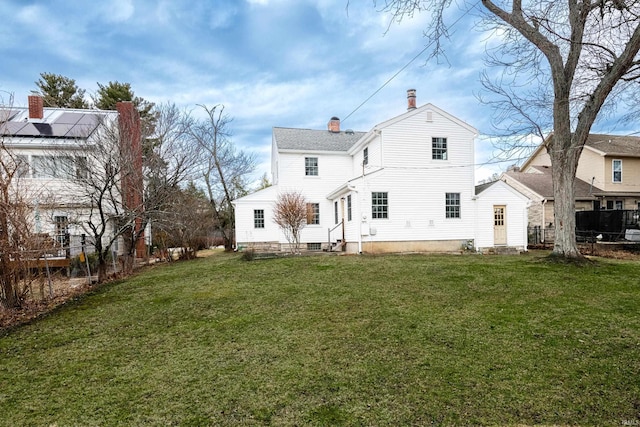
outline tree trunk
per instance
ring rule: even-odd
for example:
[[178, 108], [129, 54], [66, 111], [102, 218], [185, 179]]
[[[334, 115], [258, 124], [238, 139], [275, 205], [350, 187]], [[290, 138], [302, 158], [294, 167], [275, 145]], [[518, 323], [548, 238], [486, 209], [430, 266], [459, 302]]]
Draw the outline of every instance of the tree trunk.
[[[551, 158], [552, 168], [555, 219], [554, 224], [555, 237], [554, 242], [553, 255], [568, 258], [583, 258], [576, 245], [575, 222], [575, 194], [574, 187], [576, 170], [582, 147], [571, 147], [571, 134], [568, 135], [569, 141], [563, 141], [562, 136], [555, 134], [549, 153]], [[563, 149], [560, 147], [568, 147]]]

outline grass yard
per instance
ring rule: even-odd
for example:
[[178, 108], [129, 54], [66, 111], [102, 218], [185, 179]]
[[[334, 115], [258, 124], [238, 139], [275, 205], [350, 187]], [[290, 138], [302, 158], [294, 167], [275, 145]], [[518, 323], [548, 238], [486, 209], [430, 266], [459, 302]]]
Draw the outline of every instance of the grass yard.
[[640, 262], [601, 260], [585, 268], [546, 263], [540, 255], [504, 256], [391, 256], [303, 257], [245, 262], [238, 255], [220, 254], [208, 258], [152, 268], [129, 280], [107, 285], [33, 323], [0, 336], [0, 426], [214, 425], [360, 425], [364, 426], [447, 425], [567, 425], [600, 426], [640, 425]]

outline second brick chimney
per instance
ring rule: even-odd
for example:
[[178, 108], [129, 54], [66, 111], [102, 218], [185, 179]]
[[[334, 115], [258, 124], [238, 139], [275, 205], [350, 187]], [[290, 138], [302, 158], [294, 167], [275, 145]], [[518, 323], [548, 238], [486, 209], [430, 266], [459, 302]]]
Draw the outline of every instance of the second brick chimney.
[[135, 105], [131, 102], [117, 102], [116, 107], [119, 117], [119, 126], [121, 150], [124, 154], [122, 161], [127, 164], [122, 167], [126, 172], [122, 179], [122, 185], [123, 201], [125, 208], [136, 214], [132, 230], [137, 237], [137, 241], [132, 243], [136, 249], [136, 257], [141, 258], [146, 255], [146, 248], [145, 244], [144, 231], [142, 227], [142, 216], [144, 209], [142, 196], [143, 192], [143, 179], [141, 133], [141, 128], [140, 117]]
[[416, 109], [416, 90], [414, 89], [410, 89], [408, 90], [407, 91], [407, 96], [408, 108], [406, 109], [411, 110]]
[[29, 119], [43, 119], [44, 115], [43, 109], [44, 105], [43, 98], [38, 95], [30, 95], [28, 97]]
[[340, 131], [340, 118], [333, 116], [328, 123], [328, 130], [331, 132], [335, 133], [339, 133]]

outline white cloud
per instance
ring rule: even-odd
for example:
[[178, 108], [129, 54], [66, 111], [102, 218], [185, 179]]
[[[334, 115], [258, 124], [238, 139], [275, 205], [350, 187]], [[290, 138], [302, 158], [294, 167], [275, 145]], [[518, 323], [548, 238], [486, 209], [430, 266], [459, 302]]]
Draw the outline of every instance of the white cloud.
[[118, 23], [126, 21], [130, 19], [134, 15], [135, 9], [134, 5], [132, 0], [113, 0], [102, 4], [102, 12], [106, 22], [114, 23]]

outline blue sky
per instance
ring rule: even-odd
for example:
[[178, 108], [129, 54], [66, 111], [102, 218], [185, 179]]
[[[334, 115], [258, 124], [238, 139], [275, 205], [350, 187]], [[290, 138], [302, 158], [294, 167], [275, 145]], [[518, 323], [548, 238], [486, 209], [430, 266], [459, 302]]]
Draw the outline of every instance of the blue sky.
[[[371, 0], [202, 0], [182, 1], [112, 0], [108, 1], [62, 0], [47, 1], [5, 0], [0, 3], [0, 55], [3, 65], [0, 77], [0, 95], [6, 100], [8, 92], [14, 94], [14, 105], [24, 106], [42, 71], [61, 74], [74, 79], [89, 94], [110, 81], [129, 82], [137, 95], [155, 103], [170, 102], [195, 111], [197, 104], [223, 104], [233, 120], [231, 127], [235, 144], [240, 148], [256, 152], [260, 162], [256, 176], [268, 171], [272, 126], [324, 129], [332, 115], [343, 119], [342, 127], [366, 132], [378, 123], [406, 111], [406, 89], [417, 89], [417, 105], [430, 102], [465, 121], [485, 133], [490, 131], [491, 110], [477, 101], [487, 35], [474, 30], [470, 18], [453, 27], [451, 41], [445, 45], [447, 60], [428, 60], [428, 50], [354, 113], [356, 108], [426, 47], [423, 35], [429, 16], [419, 14], [400, 23], [390, 23], [391, 16], [378, 11]], [[481, 164], [493, 158], [492, 145], [479, 137], [476, 147], [476, 163]], [[508, 162], [499, 165], [479, 166], [476, 170], [477, 182], [508, 166]]]

